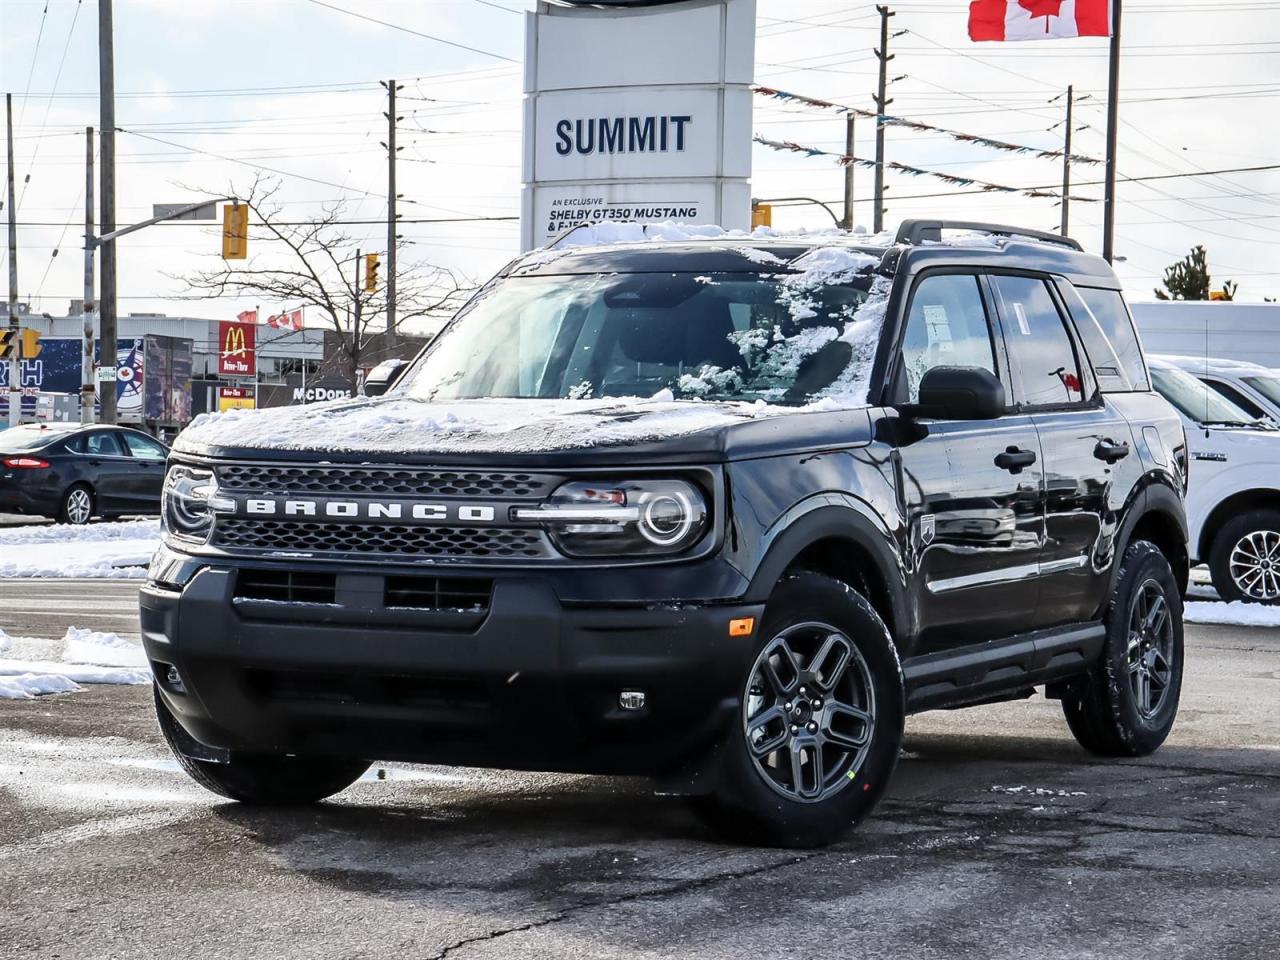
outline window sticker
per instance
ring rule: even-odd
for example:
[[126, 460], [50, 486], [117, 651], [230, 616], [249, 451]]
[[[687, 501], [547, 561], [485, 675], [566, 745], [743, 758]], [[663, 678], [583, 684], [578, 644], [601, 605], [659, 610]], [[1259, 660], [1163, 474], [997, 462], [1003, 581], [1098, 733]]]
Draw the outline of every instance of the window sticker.
[[1015, 301], [1012, 305], [1020, 333], [1024, 336], [1031, 336], [1031, 331], [1023, 304]]
[[947, 316], [945, 305], [923, 305], [922, 312], [925, 323], [928, 342], [931, 347], [936, 346], [940, 353], [952, 352], [954, 346], [951, 328]]

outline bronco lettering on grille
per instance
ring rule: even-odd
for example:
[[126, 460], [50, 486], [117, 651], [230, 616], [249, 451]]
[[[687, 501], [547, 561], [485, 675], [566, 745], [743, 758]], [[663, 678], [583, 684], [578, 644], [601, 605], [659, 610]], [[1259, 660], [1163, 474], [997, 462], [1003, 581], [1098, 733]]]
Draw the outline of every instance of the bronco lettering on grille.
[[326, 518], [341, 520], [393, 520], [427, 522], [493, 523], [497, 517], [497, 509], [490, 505], [439, 503], [412, 501], [374, 500], [333, 500], [289, 498], [257, 497], [237, 500], [236, 514], [243, 516]]

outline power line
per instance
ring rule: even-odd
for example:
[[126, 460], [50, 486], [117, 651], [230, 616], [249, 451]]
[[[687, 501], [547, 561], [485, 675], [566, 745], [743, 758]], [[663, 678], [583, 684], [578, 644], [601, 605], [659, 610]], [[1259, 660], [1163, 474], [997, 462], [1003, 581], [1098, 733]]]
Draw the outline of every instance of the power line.
[[[44, 114], [28, 166], [28, 170], [24, 179], [22, 191], [18, 200], [18, 208], [22, 206], [40, 148], [52, 105], [52, 99], [46, 102]], [[76, 5], [53, 83], [55, 93], [61, 77], [82, 4], [82, 0], [78, 0]]]
[[513, 58], [503, 55], [414, 30], [407, 27], [350, 10], [319, 0], [307, 0], [313, 4], [359, 19], [374, 23], [426, 39], [460, 49], [513, 63], [520, 62]]

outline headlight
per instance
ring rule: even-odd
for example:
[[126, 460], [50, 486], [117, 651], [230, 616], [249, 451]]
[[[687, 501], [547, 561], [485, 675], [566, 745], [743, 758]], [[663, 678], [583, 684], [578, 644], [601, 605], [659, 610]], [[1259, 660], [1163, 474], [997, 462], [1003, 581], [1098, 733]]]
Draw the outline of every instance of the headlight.
[[546, 527], [558, 549], [567, 555], [580, 557], [676, 554], [690, 548], [702, 538], [708, 526], [708, 512], [705, 498], [695, 485], [681, 480], [656, 479], [620, 482], [612, 481], [574, 481], [561, 486], [539, 508], [517, 508], [514, 512], [515, 519], [539, 521]]
[[214, 510], [230, 502], [216, 496], [216, 481], [211, 471], [179, 464], [171, 467], [167, 473], [162, 493], [161, 513], [163, 530], [179, 538], [201, 542], [207, 539], [212, 527]]

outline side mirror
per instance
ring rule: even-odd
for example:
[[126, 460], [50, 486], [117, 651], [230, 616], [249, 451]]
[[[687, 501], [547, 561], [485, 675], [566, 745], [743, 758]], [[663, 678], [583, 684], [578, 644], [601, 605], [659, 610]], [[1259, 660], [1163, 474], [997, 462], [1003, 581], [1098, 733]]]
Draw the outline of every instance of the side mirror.
[[990, 371], [977, 367], [939, 366], [928, 370], [921, 380], [918, 403], [911, 406], [908, 412], [914, 415], [947, 420], [988, 420], [997, 418], [1006, 412], [1005, 392], [1002, 384]]
[[394, 385], [407, 369], [409, 365], [407, 361], [396, 359], [389, 359], [380, 363], [372, 369], [366, 377], [364, 383], [364, 395], [369, 396], [380, 396], [384, 394]]

